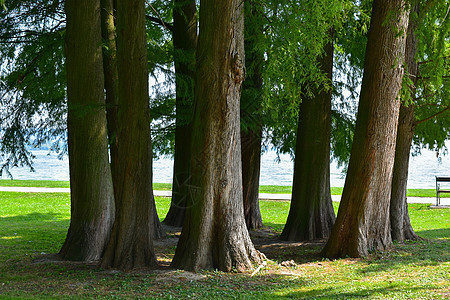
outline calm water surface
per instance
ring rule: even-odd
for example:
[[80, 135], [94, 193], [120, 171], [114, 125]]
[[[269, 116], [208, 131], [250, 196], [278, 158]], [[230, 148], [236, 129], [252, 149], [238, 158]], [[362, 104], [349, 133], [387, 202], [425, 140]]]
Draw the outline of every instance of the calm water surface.
[[[408, 188], [435, 188], [435, 176], [450, 176], [450, 155], [436, 157], [436, 152], [426, 150], [422, 150], [421, 156], [411, 157], [410, 162]], [[62, 160], [58, 159], [56, 154], [53, 153], [49, 154], [47, 150], [34, 150], [33, 153], [36, 157], [34, 164], [35, 172], [30, 172], [29, 168], [15, 168], [10, 171], [15, 179], [46, 180], [69, 180], [68, 161], [67, 156]], [[262, 155], [260, 185], [291, 185], [293, 176], [293, 163], [289, 155], [280, 155], [281, 162], [277, 162], [277, 157], [275, 151], [269, 151]], [[173, 161], [168, 158], [161, 158], [154, 161], [153, 168], [153, 181], [161, 183], [172, 183], [172, 175]], [[341, 169], [337, 168], [336, 164], [332, 163], [330, 168], [331, 172], [331, 186], [336, 187], [343, 187], [345, 179]], [[450, 148], [450, 142], [447, 142], [447, 147]], [[0, 178], [7, 179], [5, 175]]]

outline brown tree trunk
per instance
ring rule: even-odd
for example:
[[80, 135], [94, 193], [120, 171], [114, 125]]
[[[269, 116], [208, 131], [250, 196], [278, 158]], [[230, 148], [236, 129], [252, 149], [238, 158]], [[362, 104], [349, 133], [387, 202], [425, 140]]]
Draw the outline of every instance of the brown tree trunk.
[[323, 251], [323, 255], [331, 258], [348, 256], [355, 257], [365, 256], [372, 250], [383, 250], [392, 245], [389, 217], [389, 207], [398, 118], [400, 103], [398, 96], [401, 88], [403, 75], [402, 65], [404, 58], [406, 38], [404, 34], [398, 34], [406, 31], [408, 23], [408, 13], [404, 8], [408, 4], [403, 0], [374, 0], [373, 5], [371, 23], [368, 35], [364, 71], [356, 126], [347, 175], [336, 222], [329, 239]]
[[[300, 106], [295, 156], [293, 185], [291, 205], [287, 221], [280, 238], [286, 240], [300, 241], [326, 238], [330, 235], [335, 219], [335, 215], [332, 203], [330, 185], [330, 145], [331, 123], [331, 103], [332, 91], [323, 87], [318, 87], [314, 97], [305, 97]], [[327, 74], [330, 84], [332, 79], [333, 52], [334, 48], [332, 43], [328, 43], [325, 47], [325, 52], [320, 61], [321, 71]]]
[[173, 17], [174, 21], [173, 40], [175, 51], [174, 59], [175, 63], [176, 89], [176, 118], [175, 141], [174, 163], [172, 193], [172, 199], [170, 208], [165, 218], [164, 223], [171, 226], [182, 226], [184, 221], [187, 197], [187, 186], [190, 175], [189, 167], [191, 159], [190, 146], [191, 148], [191, 131], [193, 100], [194, 96], [193, 89], [193, 78], [195, 66], [195, 53], [197, 37], [197, 18], [196, 5], [195, 1], [178, 0], [174, 0]]
[[114, 201], [113, 188], [107, 150], [106, 121], [104, 96], [103, 91], [103, 74], [101, 44], [100, 1], [79, 1], [68, 0], [65, 7], [67, 16], [66, 39], [66, 58], [68, 109], [68, 139], [71, 192], [71, 221], [66, 240], [60, 251], [61, 258], [69, 260], [91, 261], [100, 259], [109, 239], [114, 218]]
[[256, 229], [262, 227], [262, 218], [259, 206], [259, 182], [260, 174], [262, 127], [256, 132], [250, 129], [247, 131], [241, 129], [241, 151], [242, 169], [243, 191], [244, 216], [247, 228], [250, 229]]
[[148, 90], [147, 52], [146, 45], [144, 0], [131, 0], [129, 1], [118, 1], [117, 14], [117, 56], [119, 80], [118, 135], [118, 154], [116, 202], [116, 218], [109, 243], [103, 258], [102, 267], [107, 268], [114, 268], [126, 270], [138, 268], [152, 267], [157, 265], [155, 253], [153, 247], [154, 213], [152, 182], [152, 152], [150, 134], [150, 118]]
[[[167, 237], [167, 235], [163, 227], [158, 215], [156, 205], [155, 199], [153, 195], [153, 188], [152, 190], [152, 200], [151, 202], [153, 214], [153, 218], [152, 235], [153, 239], [159, 239]], [[152, 179], [151, 184], [153, 181]]]
[[[414, 135], [415, 123], [414, 103], [408, 104], [402, 103], [400, 111], [397, 133], [395, 156], [390, 205], [390, 212], [391, 232], [393, 240], [397, 240], [398, 242], [402, 242], [406, 239], [411, 240], [416, 240], [420, 238], [415, 234], [410, 222], [407, 204], [407, 185], [409, 162], [411, 143]], [[412, 83], [410, 87], [412, 101], [415, 99], [416, 85], [418, 73], [418, 65], [415, 59], [418, 41], [415, 35], [415, 31], [417, 27], [417, 20], [411, 17], [408, 28], [406, 44], [405, 58], [406, 64]], [[412, 12], [419, 13], [419, 5], [417, 4], [412, 7]]]
[[411, 144], [414, 133], [414, 124], [415, 120], [414, 113], [414, 105], [412, 104], [408, 106], [402, 105], [400, 109], [396, 148], [392, 184], [391, 198], [390, 203], [390, 218], [392, 239], [402, 243], [405, 240], [416, 240], [419, 238], [415, 233], [411, 225], [407, 208], [407, 185], [409, 161]]
[[262, 86], [263, 82], [262, 75], [262, 70], [264, 59], [264, 53], [261, 49], [260, 45], [263, 31], [263, 22], [261, 12], [261, 8], [255, 1], [244, 1], [245, 14], [245, 43], [244, 41], [246, 68], [246, 77], [243, 84], [240, 109], [241, 123], [241, 151], [242, 169], [244, 214], [246, 223], [248, 229], [254, 229], [259, 228], [263, 225], [259, 205], [259, 186], [261, 154], [262, 129], [261, 112]]
[[117, 166], [118, 164], [117, 157], [118, 137], [117, 139], [118, 123], [117, 109], [118, 107], [118, 78], [116, 54], [117, 49], [116, 44], [115, 31], [113, 0], [101, 0], [101, 12], [102, 36], [104, 45], [103, 50], [103, 63], [106, 98], [107, 123], [109, 144], [111, 169], [114, 186], [116, 186], [117, 178]]
[[[117, 184], [118, 180], [117, 176], [118, 160], [118, 102], [118, 82], [117, 59], [116, 53], [117, 51], [115, 33], [115, 21], [114, 23], [115, 13], [114, 2], [111, 0], [101, 0], [102, 10], [102, 33], [103, 41], [106, 47], [103, 48], [103, 62], [105, 79], [105, 83], [107, 115], [108, 132], [110, 151], [111, 170], [115, 193], [117, 190]], [[153, 238], [158, 239], [164, 237], [165, 233], [160, 222], [157, 214], [155, 201], [152, 196], [152, 204], [154, 208], [154, 215]]]
[[242, 188], [239, 105], [240, 92], [244, 74], [243, 23], [242, 2], [238, 0], [202, 1], [200, 9], [200, 32], [197, 50], [196, 89], [194, 111], [191, 174], [188, 203], [185, 221], [180, 239], [172, 263], [173, 267], [189, 270], [207, 269], [232, 270], [242, 271], [252, 268], [252, 263], [261, 261], [261, 254], [254, 248], [245, 224], [242, 201]]

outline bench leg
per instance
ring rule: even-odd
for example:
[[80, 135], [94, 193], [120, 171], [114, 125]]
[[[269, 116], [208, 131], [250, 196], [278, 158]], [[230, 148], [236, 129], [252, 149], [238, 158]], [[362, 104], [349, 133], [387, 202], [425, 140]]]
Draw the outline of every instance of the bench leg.
[[436, 206], [439, 206], [440, 200], [440, 195], [439, 188], [440, 190], [440, 185], [437, 181], [436, 179], [436, 194], [437, 192], [436, 197]]

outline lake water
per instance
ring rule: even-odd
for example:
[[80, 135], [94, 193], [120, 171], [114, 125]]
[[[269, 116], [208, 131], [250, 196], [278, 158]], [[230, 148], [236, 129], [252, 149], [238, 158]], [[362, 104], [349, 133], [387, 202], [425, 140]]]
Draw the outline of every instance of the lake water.
[[[410, 162], [408, 188], [435, 188], [435, 176], [450, 176], [450, 155], [436, 157], [436, 152], [426, 150], [422, 150], [422, 154], [415, 157], [411, 157]], [[47, 150], [34, 150], [33, 153], [36, 157], [34, 164], [35, 172], [30, 172], [29, 168], [15, 168], [10, 171], [15, 179], [44, 180], [60, 180], [69, 181], [69, 175], [68, 158], [66, 157], [62, 160], [58, 159], [56, 154], [53, 153], [49, 154]], [[293, 163], [289, 155], [280, 155], [281, 161], [277, 162], [277, 157], [275, 151], [270, 151], [263, 154], [261, 162], [261, 170], [260, 185], [291, 185], [293, 176]], [[153, 181], [160, 183], [172, 183], [172, 176], [173, 160], [166, 158], [161, 158], [154, 161], [153, 168]], [[331, 186], [336, 187], [343, 187], [345, 179], [335, 163], [331, 163]], [[450, 142], [447, 142], [447, 147], [450, 148]], [[4, 179], [8, 178], [4, 175], [0, 178]]]

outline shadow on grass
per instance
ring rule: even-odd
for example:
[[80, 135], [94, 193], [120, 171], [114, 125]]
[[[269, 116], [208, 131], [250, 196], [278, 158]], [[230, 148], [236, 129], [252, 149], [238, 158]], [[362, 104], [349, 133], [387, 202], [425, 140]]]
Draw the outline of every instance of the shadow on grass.
[[320, 252], [325, 244], [325, 240], [307, 241], [302, 242], [284, 241], [279, 238], [281, 232], [285, 224], [263, 223], [266, 225], [262, 228], [257, 230], [251, 230], [250, 233], [252, 240], [257, 250], [265, 254], [267, 258], [280, 263], [284, 261], [293, 261], [297, 264], [312, 262], [321, 260]]
[[[447, 239], [450, 237], [450, 229], [445, 228], [417, 232], [417, 234], [426, 240], [410, 241], [400, 244], [395, 243], [393, 247], [389, 251], [375, 252], [363, 259], [367, 266], [361, 270], [361, 273], [373, 273], [394, 271], [412, 265], [429, 266], [433, 266], [446, 261], [450, 261], [450, 253]], [[255, 235], [255, 230], [252, 234], [252, 239], [257, 249], [265, 254], [268, 259], [278, 262], [293, 260], [297, 264], [321, 261], [323, 258], [320, 253], [326, 243], [326, 240], [320, 240], [304, 242], [289, 242], [280, 240], [279, 236], [284, 224], [265, 223], [265, 231], [271, 231], [271, 235], [264, 238]]]
[[30, 213], [30, 214], [7, 217], [0, 217], [0, 255], [7, 259], [11, 259], [15, 257], [21, 257], [36, 253], [52, 253], [58, 251], [64, 240], [69, 224], [69, 220], [63, 220], [62, 215], [54, 213]]

